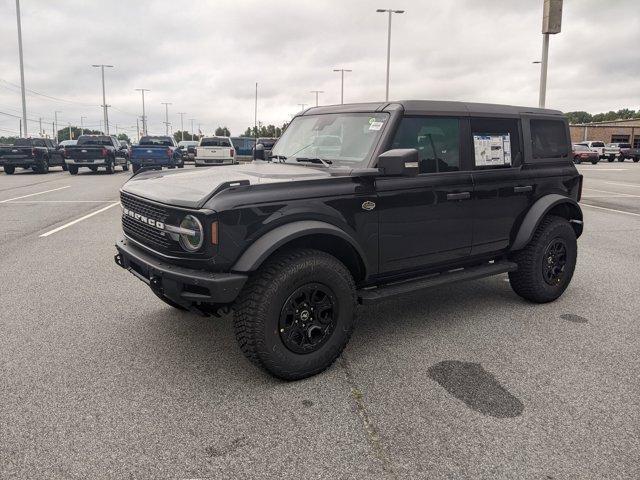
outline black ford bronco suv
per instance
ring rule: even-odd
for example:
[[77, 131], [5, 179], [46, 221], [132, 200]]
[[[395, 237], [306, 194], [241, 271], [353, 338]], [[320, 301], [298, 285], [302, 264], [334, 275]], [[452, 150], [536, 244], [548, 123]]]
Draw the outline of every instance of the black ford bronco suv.
[[577, 239], [583, 231], [583, 216], [578, 203], [583, 182], [572, 161], [568, 122], [558, 110], [438, 101], [404, 101], [396, 102], [313, 107], [295, 117], [265, 160], [198, 171], [144, 172], [133, 177], [121, 188], [123, 238], [117, 242], [116, 263], [149, 285], [158, 298], [177, 309], [212, 315], [233, 308], [236, 339], [247, 358], [277, 377], [292, 380], [322, 372], [339, 356], [353, 331], [355, 305], [369, 303], [447, 283], [507, 273], [514, 292], [529, 301], [542, 303], [556, 300], [568, 286], [576, 266]]

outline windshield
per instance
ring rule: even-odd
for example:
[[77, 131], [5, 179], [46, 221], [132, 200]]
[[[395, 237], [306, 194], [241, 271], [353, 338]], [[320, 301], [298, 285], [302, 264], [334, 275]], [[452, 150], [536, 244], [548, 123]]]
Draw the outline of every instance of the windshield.
[[301, 116], [294, 118], [272, 150], [272, 156], [278, 160], [293, 163], [315, 160], [319, 159], [333, 166], [352, 167], [364, 166], [370, 155], [382, 131], [384, 124], [389, 118], [388, 113], [338, 113], [332, 114]]
[[139, 146], [173, 146], [173, 143], [170, 137], [153, 137], [147, 136], [140, 139]]
[[229, 139], [224, 137], [214, 137], [210, 138], [203, 138], [200, 143], [200, 146], [219, 147], [231, 147]]
[[25, 146], [31, 146], [32, 144], [32, 140], [30, 139], [17, 139], [14, 144], [14, 146], [22, 147]]
[[576, 144], [578, 145], [574, 145], [574, 150], [577, 151], [589, 151], [589, 149], [587, 146], [580, 144]]
[[81, 146], [84, 145], [91, 145], [102, 146], [113, 145], [110, 136], [97, 136], [93, 137], [89, 136], [80, 136], [78, 140], [77, 145]]
[[591, 145], [593, 147], [603, 147], [605, 146], [603, 142], [592, 142]]

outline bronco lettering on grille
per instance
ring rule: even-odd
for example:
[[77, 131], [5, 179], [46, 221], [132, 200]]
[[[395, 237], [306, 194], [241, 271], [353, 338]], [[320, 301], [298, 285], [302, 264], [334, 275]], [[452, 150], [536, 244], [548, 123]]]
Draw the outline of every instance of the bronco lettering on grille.
[[166, 225], [162, 222], [148, 217], [133, 211], [123, 206], [123, 215], [127, 216], [136, 220], [140, 222], [151, 226], [156, 228], [160, 230], [164, 230]]

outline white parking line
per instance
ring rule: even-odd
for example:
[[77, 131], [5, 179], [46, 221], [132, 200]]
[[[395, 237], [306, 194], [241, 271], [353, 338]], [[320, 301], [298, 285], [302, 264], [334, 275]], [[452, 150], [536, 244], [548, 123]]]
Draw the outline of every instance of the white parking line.
[[638, 184], [634, 184], [619, 182], [604, 181], [603, 183], [611, 184], [612, 185], [627, 186], [631, 187], [640, 188], [640, 185]]
[[47, 200], [42, 201], [34, 200], [31, 201], [28, 200], [24, 201], [15, 201], [11, 202], [12, 205], [19, 204], [43, 204], [70, 203], [109, 203], [114, 201], [112, 200]]
[[625, 171], [629, 169], [624, 168], [615, 168], [597, 169], [587, 168], [587, 170], [591, 172], [601, 172], [620, 171]]
[[588, 187], [584, 187], [584, 190], [587, 190], [596, 192], [605, 193], [609, 194], [613, 196], [618, 196], [634, 198], [640, 198], [640, 195], [626, 194], [627, 193], [617, 192], [605, 191], [603, 190], [595, 189]]
[[68, 188], [70, 188], [70, 186], [63, 186], [65, 187], [61, 187], [44, 191], [39, 192], [21, 196], [8, 199], [0, 201], [0, 204], [9, 202], [20, 199], [34, 196], [43, 194]]
[[64, 229], [71, 226], [76, 224], [91, 217], [107, 210], [115, 206], [120, 205], [120, 202], [116, 202], [112, 204], [86, 215], [54, 229], [40, 235], [40, 237], [47, 237]]
[[584, 203], [581, 203], [581, 206], [585, 206], [602, 210], [614, 212], [624, 214], [635, 216], [639, 216], [640, 218], [640, 214], [636, 213], [619, 210], [608, 208], [592, 205]]

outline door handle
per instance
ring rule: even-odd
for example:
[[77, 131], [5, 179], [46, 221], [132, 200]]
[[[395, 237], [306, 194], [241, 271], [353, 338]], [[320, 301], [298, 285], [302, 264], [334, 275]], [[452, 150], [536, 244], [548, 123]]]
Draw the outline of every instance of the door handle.
[[528, 186], [515, 186], [514, 188], [514, 192], [517, 193], [531, 192], [533, 189], [534, 188], [530, 185], [526, 185]]
[[470, 197], [470, 192], [462, 192], [458, 193], [448, 193], [446, 197], [448, 201], [460, 200], [469, 199]]

